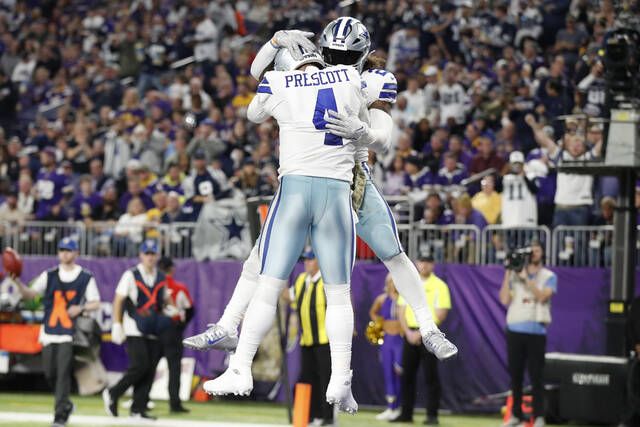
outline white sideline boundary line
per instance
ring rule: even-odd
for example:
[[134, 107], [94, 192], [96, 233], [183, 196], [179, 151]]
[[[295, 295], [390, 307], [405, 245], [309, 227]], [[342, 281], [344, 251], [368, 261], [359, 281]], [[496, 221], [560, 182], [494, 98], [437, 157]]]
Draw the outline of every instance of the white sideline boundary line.
[[[132, 419], [126, 416], [122, 417], [92, 416], [88, 415], [72, 415], [68, 424], [69, 427], [73, 427], [79, 425], [104, 426], [136, 426], [173, 427], [272, 427], [276, 424], [257, 424], [226, 422], [204, 421], [182, 420], [171, 418], [159, 419], [155, 421]], [[40, 413], [8, 412], [0, 412], [0, 425], [4, 425], [16, 423], [37, 422], [50, 423], [54, 420], [52, 414]]]

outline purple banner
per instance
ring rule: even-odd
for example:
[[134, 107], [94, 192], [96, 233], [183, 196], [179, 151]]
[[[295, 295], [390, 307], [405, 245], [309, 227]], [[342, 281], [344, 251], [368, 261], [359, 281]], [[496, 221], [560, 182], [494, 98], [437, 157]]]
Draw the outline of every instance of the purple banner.
[[[472, 402], [489, 394], [503, 392], [509, 389], [504, 331], [506, 311], [497, 299], [504, 272], [500, 266], [440, 265], [435, 272], [446, 281], [450, 287], [453, 307], [442, 328], [461, 350], [458, 358], [441, 364], [443, 407], [457, 411], [476, 410], [482, 408]], [[558, 292], [552, 300], [553, 321], [549, 329], [547, 351], [593, 354], [603, 354], [605, 350], [605, 320], [609, 288], [609, 271], [602, 269], [576, 268], [553, 268], [558, 275]], [[352, 288], [356, 319], [357, 334], [354, 338], [354, 395], [361, 404], [384, 404], [383, 380], [376, 348], [367, 342], [364, 333], [368, 320], [368, 311], [375, 297], [382, 292], [386, 269], [382, 264], [361, 262], [356, 265], [353, 273]], [[199, 262], [191, 260], [176, 260], [176, 279], [189, 285], [196, 307], [196, 315], [185, 333], [190, 334], [204, 329], [207, 323], [218, 319], [231, 295], [241, 269], [241, 263], [233, 261]], [[118, 281], [123, 271], [136, 263], [133, 259], [92, 259], [78, 262], [95, 274], [103, 301], [111, 301]], [[204, 353], [187, 351], [186, 355], [195, 357], [197, 361], [196, 374], [212, 377], [224, 370], [225, 354], [216, 351]], [[103, 358], [108, 370], [122, 369], [127, 362], [123, 347], [105, 343], [103, 349]], [[56, 259], [30, 257], [25, 260], [23, 279], [30, 280], [42, 271], [56, 264]], [[289, 355], [290, 382], [295, 383], [299, 368], [298, 351]], [[424, 402], [424, 390], [419, 390], [418, 405]]]

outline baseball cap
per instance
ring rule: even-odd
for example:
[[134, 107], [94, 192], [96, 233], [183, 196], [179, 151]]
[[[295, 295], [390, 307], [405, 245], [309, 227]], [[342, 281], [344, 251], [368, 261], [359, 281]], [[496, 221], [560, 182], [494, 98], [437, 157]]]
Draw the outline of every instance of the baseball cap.
[[131, 159], [127, 162], [126, 167], [127, 169], [134, 170], [140, 170], [142, 166], [142, 163], [137, 159]]
[[200, 149], [196, 150], [193, 157], [198, 160], [202, 160], [206, 159], [206, 155], [203, 149]]
[[301, 256], [304, 259], [315, 259], [315, 254], [312, 248], [310, 247], [306, 247]]
[[518, 151], [515, 151], [511, 153], [509, 157], [509, 163], [524, 163], [524, 156], [522, 152]]
[[58, 249], [61, 250], [77, 251], [78, 249], [78, 245], [76, 240], [71, 238], [72, 237], [65, 237], [59, 241], [58, 245]]
[[159, 251], [158, 245], [156, 241], [152, 239], [148, 239], [143, 241], [144, 242], [140, 245], [140, 249], [139, 252], [142, 253], [152, 253], [157, 254]]
[[434, 262], [435, 260], [432, 254], [423, 254], [418, 257], [418, 261], [425, 262]]
[[200, 125], [215, 126], [216, 122], [210, 118], [208, 116], [207, 118], [203, 120], [200, 124]]

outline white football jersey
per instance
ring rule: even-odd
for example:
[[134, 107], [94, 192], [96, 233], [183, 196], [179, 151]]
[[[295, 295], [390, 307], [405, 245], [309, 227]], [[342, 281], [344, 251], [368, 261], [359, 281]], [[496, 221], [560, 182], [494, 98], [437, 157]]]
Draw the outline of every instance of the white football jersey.
[[454, 118], [457, 124], [461, 124], [464, 123], [465, 117], [465, 112], [466, 96], [463, 88], [458, 82], [451, 85], [444, 83], [438, 89], [440, 112], [440, 126], [447, 126], [447, 121], [450, 117]]
[[511, 227], [520, 226], [535, 226], [538, 224], [536, 199], [527, 186], [524, 177], [516, 174], [506, 174], [503, 178], [503, 190], [501, 196], [502, 204], [501, 213], [503, 225]]
[[327, 110], [357, 114], [363, 119], [368, 119], [360, 75], [354, 67], [340, 65], [319, 70], [314, 67], [309, 67], [304, 71], [268, 71], [258, 86], [257, 92], [248, 109], [247, 116], [251, 121], [261, 122], [272, 116], [277, 120], [280, 128], [279, 136], [280, 144], [279, 148], [280, 160], [279, 176], [297, 175], [323, 177], [351, 181], [356, 146], [349, 141], [331, 134], [325, 130]]
[[[385, 70], [377, 69], [368, 69], [361, 74], [362, 81], [364, 86], [364, 92], [366, 99], [366, 104], [368, 108], [373, 102], [378, 101], [387, 102], [392, 104], [396, 102], [397, 96], [397, 81], [393, 73]], [[357, 148], [356, 161], [359, 163], [368, 161], [368, 154], [369, 148], [361, 146]]]

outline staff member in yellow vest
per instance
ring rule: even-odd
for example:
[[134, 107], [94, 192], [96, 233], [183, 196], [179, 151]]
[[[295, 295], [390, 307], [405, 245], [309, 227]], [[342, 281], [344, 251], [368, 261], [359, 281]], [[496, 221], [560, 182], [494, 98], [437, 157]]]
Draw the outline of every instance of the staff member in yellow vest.
[[161, 346], [157, 337], [170, 326], [171, 319], [161, 313], [168, 306], [172, 306], [164, 274], [157, 269], [158, 255], [159, 250], [157, 242], [149, 239], [141, 243], [139, 253], [140, 263], [124, 272], [116, 288], [113, 309], [112, 342], [119, 345], [126, 340], [129, 366], [121, 380], [111, 388], [103, 391], [105, 410], [110, 416], [118, 416], [117, 402], [129, 387], [133, 386], [133, 403], [131, 407], [131, 417], [143, 419], [156, 419], [147, 413], [147, 405], [152, 384], [154, 379], [156, 367], [161, 355]]
[[312, 420], [312, 425], [333, 425], [333, 407], [326, 402], [325, 396], [331, 373], [331, 363], [329, 343], [325, 327], [326, 305], [324, 286], [318, 263], [312, 248], [306, 248], [302, 255], [305, 271], [296, 278], [294, 285], [289, 291], [289, 296], [292, 302], [292, 307], [296, 310], [300, 328], [300, 341], [302, 362], [299, 382], [310, 384], [312, 388], [311, 397], [310, 419]]
[[100, 305], [100, 298], [95, 280], [92, 274], [75, 263], [78, 253], [78, 243], [74, 240], [66, 236], [58, 243], [58, 253], [59, 265], [40, 274], [30, 287], [26, 287], [18, 278], [14, 278], [24, 299], [32, 299], [41, 294], [44, 308], [44, 317], [39, 339], [43, 346], [42, 354], [43, 366], [46, 378], [54, 389], [55, 397], [55, 411], [53, 427], [65, 426], [74, 407], [69, 398], [73, 363], [73, 336], [76, 319], [87, 312], [97, 310]]
[[512, 417], [503, 425], [507, 427], [525, 426], [522, 411], [522, 390], [525, 366], [527, 367], [532, 387], [534, 427], [541, 427], [545, 426], [544, 415], [544, 397], [543, 376], [545, 357], [547, 327], [551, 321], [550, 302], [553, 294], [557, 292], [557, 275], [543, 266], [544, 252], [540, 242], [534, 242], [530, 246], [532, 250], [527, 263], [520, 272], [510, 269], [506, 270], [499, 296], [501, 303], [507, 307], [507, 340], [508, 362], [513, 400]]
[[[414, 313], [403, 298], [399, 298], [398, 302], [400, 323], [404, 332], [404, 339], [402, 363], [403, 373], [401, 386], [402, 406], [401, 414], [390, 422], [412, 422], [416, 391], [417, 374], [420, 363], [424, 363], [423, 367], [427, 389], [426, 407], [427, 417], [425, 424], [430, 425], [439, 425], [438, 414], [441, 388], [438, 371], [438, 359], [423, 346], [419, 329]], [[438, 327], [444, 321], [451, 307], [451, 302], [449, 289], [445, 282], [434, 274], [434, 258], [430, 255], [419, 257], [416, 265], [422, 281], [427, 300], [433, 318]]]

